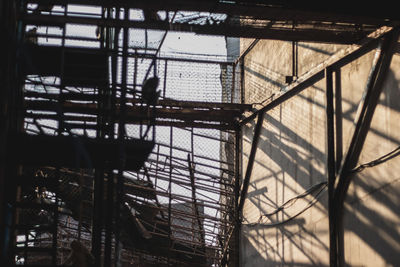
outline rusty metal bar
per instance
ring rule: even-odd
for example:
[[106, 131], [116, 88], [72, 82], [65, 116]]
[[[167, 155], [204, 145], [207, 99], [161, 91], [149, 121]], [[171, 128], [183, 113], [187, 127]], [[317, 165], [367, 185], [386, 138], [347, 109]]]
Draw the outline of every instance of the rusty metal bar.
[[203, 227], [202, 223], [200, 219], [200, 215], [197, 202], [196, 195], [195, 177], [194, 174], [193, 162], [191, 161], [190, 154], [188, 154], [187, 157], [188, 164], [190, 177], [190, 182], [192, 194], [192, 202], [193, 206], [192, 206], [194, 214], [197, 219], [198, 226], [199, 230], [200, 238], [201, 242], [203, 242], [205, 247], [205, 236]]

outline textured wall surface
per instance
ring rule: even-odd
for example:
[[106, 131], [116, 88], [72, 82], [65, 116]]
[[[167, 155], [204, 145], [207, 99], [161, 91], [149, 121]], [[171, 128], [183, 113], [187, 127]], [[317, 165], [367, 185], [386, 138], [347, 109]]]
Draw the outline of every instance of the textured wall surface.
[[[241, 266], [329, 266], [329, 233], [327, 213], [327, 189], [320, 183], [327, 182], [326, 157], [325, 80], [323, 79], [296, 96], [266, 113], [263, 124], [246, 202], [244, 207], [241, 246]], [[368, 168], [354, 176], [345, 205], [345, 262], [352, 266], [395, 266], [400, 260], [400, 219], [399, 215], [400, 191], [400, 156], [373, 168]], [[292, 60], [292, 43], [279, 41], [260, 41], [245, 58], [245, 103], [258, 103], [266, 99], [277, 97], [286, 85], [285, 76], [293, 75]], [[360, 158], [360, 165], [375, 159], [400, 146], [399, 102], [400, 90], [400, 56], [395, 54], [391, 67], [373, 122]], [[343, 148], [345, 153], [354, 129], [354, 119], [362, 96], [376, 51], [372, 52], [342, 68]], [[326, 60], [346, 46], [321, 44], [299, 43], [297, 48], [298, 54], [297, 74], [299, 77]], [[252, 121], [243, 127], [243, 177], [246, 169], [256, 121]], [[248, 46], [249, 40], [242, 40], [241, 45], [242, 51]], [[290, 200], [312, 189], [306, 197]]]

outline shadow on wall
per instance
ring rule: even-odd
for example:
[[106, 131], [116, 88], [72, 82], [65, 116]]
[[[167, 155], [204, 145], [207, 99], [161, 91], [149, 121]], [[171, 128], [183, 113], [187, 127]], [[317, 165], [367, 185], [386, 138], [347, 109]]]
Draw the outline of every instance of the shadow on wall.
[[[278, 203], [282, 203], [283, 196], [277, 197], [274, 191], [278, 183], [282, 188], [280, 194], [287, 192], [300, 192], [304, 191], [317, 182], [326, 180], [326, 172], [314, 166], [325, 166], [326, 156], [325, 151], [301, 137], [297, 132], [304, 125], [297, 128], [278, 117], [266, 114], [258, 148], [256, 163], [267, 175], [258, 175], [250, 181], [248, 200], [257, 210], [261, 214], [279, 208]], [[353, 185], [369, 193], [367, 199], [361, 201], [351, 195], [347, 199], [345, 223], [346, 231], [350, 231], [357, 236], [364, 246], [368, 247], [388, 265], [397, 266], [400, 261], [400, 219], [399, 215], [400, 191], [400, 178], [387, 185], [382, 185], [376, 173], [369, 175], [367, 170], [352, 181]], [[245, 225], [254, 222], [245, 218], [242, 230], [242, 265], [247, 267], [254, 266], [327, 266], [328, 258], [322, 262], [318, 259], [320, 254], [329, 256], [328, 225], [328, 219], [324, 220], [326, 226], [320, 228], [310, 227], [304, 219], [299, 217], [288, 224], [281, 225], [274, 228], [260, 224], [254, 225]], [[389, 108], [390, 112], [400, 112], [400, 93], [399, 82], [391, 71], [385, 86], [391, 90], [385, 90], [381, 98], [380, 104]], [[352, 106], [343, 115], [343, 119], [352, 122], [352, 112], [356, 112], [359, 103], [359, 99], [352, 101], [348, 99], [341, 100]], [[400, 141], [388, 135], [381, 129], [371, 129], [371, 133], [400, 146]], [[318, 212], [327, 214], [327, 199], [326, 193], [314, 208]], [[325, 104], [317, 103], [314, 98], [302, 93], [299, 98], [316, 107], [323, 109]], [[243, 132], [247, 140], [252, 140], [252, 132], [255, 122], [246, 126]], [[358, 251], [356, 247], [361, 245], [348, 242], [345, 246], [352, 246], [345, 251]], [[350, 266], [364, 266], [369, 263], [361, 257], [361, 263], [352, 262]], [[295, 178], [295, 184], [285, 181], [285, 176]], [[270, 160], [266, 162], [259, 155], [261, 150]], [[281, 211], [282, 216], [269, 222], [276, 222], [288, 215]], [[287, 112], [285, 108], [280, 107], [280, 112]], [[311, 90], [324, 91], [317, 87]], [[280, 166], [278, 170], [270, 165]], [[378, 213], [375, 207], [381, 207]], [[347, 260], [353, 255], [346, 255]], [[325, 127], [324, 123], [318, 127]]]
[[[281, 235], [278, 245], [274, 243], [276, 236], [269, 236], [265, 233], [270, 227], [266, 225], [247, 226], [243, 226], [242, 231], [242, 238], [241, 240], [243, 249], [242, 252], [251, 260], [246, 262], [243, 266], [249, 267], [254, 266], [328, 266], [318, 260], [315, 256], [315, 251], [319, 250], [328, 251], [328, 247], [318, 238], [318, 234], [327, 234], [322, 232], [320, 233], [311, 231], [305, 228], [305, 220], [302, 218], [292, 220], [290, 223], [275, 227]], [[314, 249], [309, 249], [312, 244]]]
[[[310, 115], [303, 119], [304, 124], [295, 119], [287, 118], [282, 119], [286, 107], [279, 107], [274, 114], [266, 114], [264, 118], [264, 126], [261, 132], [255, 166], [249, 187], [247, 213], [265, 214], [275, 210], [279, 210], [275, 215], [258, 221], [253, 215], [244, 217], [242, 232], [242, 266], [327, 266], [322, 263], [318, 254], [329, 255], [329, 249], [326, 238], [328, 230], [326, 226], [320, 229], [310, 228], [306, 224], [309, 220], [309, 214], [307, 218], [300, 216], [287, 223], [281, 224], [279, 223], [290, 218], [306, 206], [304, 201], [300, 200], [289, 207], [288, 211], [284, 209], [280, 210], [280, 206], [290, 198], [307, 190], [314, 185], [326, 180], [324, 170], [325, 162], [324, 143], [315, 144], [305, 138], [314, 139], [306, 134], [315, 135], [315, 130], [308, 128], [307, 124], [317, 125], [322, 128], [316, 132], [324, 132], [324, 123], [317, 123], [325, 120], [320, 117], [313, 120]], [[312, 209], [319, 214], [326, 214], [327, 208], [327, 196], [324, 192], [323, 197]], [[243, 132], [247, 140], [252, 140], [252, 132], [255, 122], [247, 125]], [[295, 106], [304, 112], [304, 106], [298, 103], [304, 103], [304, 99], [296, 97]], [[313, 98], [313, 94], [306, 93], [301, 97]], [[312, 110], [306, 107], [305, 111], [315, 115]]]
[[[400, 223], [399, 210], [400, 197], [399, 193], [400, 189], [400, 178], [394, 181], [390, 184], [381, 185], [378, 180], [368, 175], [361, 175], [354, 180], [354, 185], [363, 189], [371, 192], [367, 197], [361, 200], [352, 196], [348, 196], [345, 211], [345, 231], [349, 231], [357, 236], [363, 242], [362, 246], [348, 248], [349, 244], [345, 244], [349, 253], [345, 254], [346, 262], [358, 261], [365, 262], [368, 266], [368, 262], [363, 261], [362, 257], [363, 251], [358, 251], [364, 249], [364, 255], [366, 246], [373, 251], [370, 255], [366, 255], [366, 258], [374, 258], [377, 253], [384, 262], [386, 266], [397, 266], [400, 262], [400, 234], [399, 227]], [[353, 259], [354, 255], [357, 258]]]
[[[346, 201], [344, 222], [345, 232], [345, 255], [346, 263], [350, 265], [354, 262], [363, 262], [367, 266], [399, 266], [400, 260], [400, 211], [399, 207], [400, 199], [400, 180], [399, 167], [400, 159], [398, 157], [373, 168], [366, 169], [362, 172], [355, 175], [352, 181], [352, 186], [354, 190], [348, 194]], [[392, 120], [399, 118], [400, 106], [400, 81], [396, 79], [395, 74], [390, 70], [379, 104], [387, 108], [387, 116]], [[393, 136], [388, 136], [383, 133], [381, 129], [371, 129], [371, 133], [375, 134], [391, 143], [392, 148], [398, 147], [400, 143], [399, 139], [400, 135], [394, 132], [390, 132]], [[378, 158], [384, 155], [377, 154], [373, 157]], [[355, 235], [358, 241], [355, 241], [351, 235]], [[390, 123], [399, 123], [396, 121], [390, 121]]]

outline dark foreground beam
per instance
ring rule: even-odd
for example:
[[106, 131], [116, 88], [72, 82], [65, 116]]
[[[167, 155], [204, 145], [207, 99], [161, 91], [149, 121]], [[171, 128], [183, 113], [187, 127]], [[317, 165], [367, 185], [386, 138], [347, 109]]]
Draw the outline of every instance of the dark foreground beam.
[[[275, 20], [292, 20], [299, 21], [303, 20], [340, 22], [367, 23], [378, 24], [388, 19], [400, 19], [400, 16], [396, 9], [391, 8], [393, 3], [389, 1], [380, 2], [379, 5], [363, 5], [361, 8], [359, 2], [352, 2], [341, 0], [331, 4], [319, 1], [279, 1], [275, 0], [271, 1], [262, 0], [254, 1], [228, 1], [206, 0], [138, 0], [134, 1], [128, 0], [116, 0], [112, 1], [96, 0], [53, 0], [58, 6], [66, 3], [73, 4], [112, 7], [121, 6], [119, 7], [127, 6], [131, 8], [152, 8], [158, 10], [164, 10], [175, 11], [180, 10], [185, 11], [212, 12], [232, 15], [235, 16], [253, 16], [257, 18], [261, 18]], [[30, 3], [37, 3], [41, 0], [31, 0]]]
[[29, 135], [23, 134], [16, 136], [10, 137], [14, 153], [10, 160], [29, 166], [59, 166], [71, 168], [86, 168], [91, 169], [103, 166], [106, 161], [111, 168], [117, 169], [119, 166], [119, 161], [121, 153], [125, 153], [126, 163], [126, 170], [138, 171], [147, 159], [153, 148], [154, 142], [142, 140], [124, 140], [122, 144], [118, 141], [114, 140], [99, 140], [92, 138], [67, 136]]

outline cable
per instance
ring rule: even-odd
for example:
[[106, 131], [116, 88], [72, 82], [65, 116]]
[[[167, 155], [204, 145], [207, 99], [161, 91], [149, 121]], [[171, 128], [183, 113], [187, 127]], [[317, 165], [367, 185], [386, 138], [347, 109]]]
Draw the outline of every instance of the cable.
[[363, 171], [366, 168], [368, 168], [376, 166], [385, 162], [400, 155], [400, 145], [399, 147], [384, 155], [379, 158], [368, 163], [362, 164], [350, 171], [350, 173], [354, 173]]
[[279, 212], [284, 210], [284, 209], [292, 206], [297, 200], [305, 197], [309, 195], [318, 190], [319, 190], [312, 201], [310, 201], [308, 205], [302, 210], [293, 216], [290, 217], [283, 221], [267, 224], [262, 224], [262, 226], [267, 227], [272, 227], [284, 224], [292, 220], [297, 217], [303, 213], [311, 207], [316, 204], [320, 196], [327, 187], [327, 182], [322, 182], [315, 185], [314, 185], [301, 194], [295, 197], [290, 199], [283, 204], [274, 211], [273, 212], [260, 215], [259, 220], [255, 223], [250, 223], [245, 225], [248, 226], [254, 226], [261, 225], [261, 221], [263, 217], [269, 217]]

